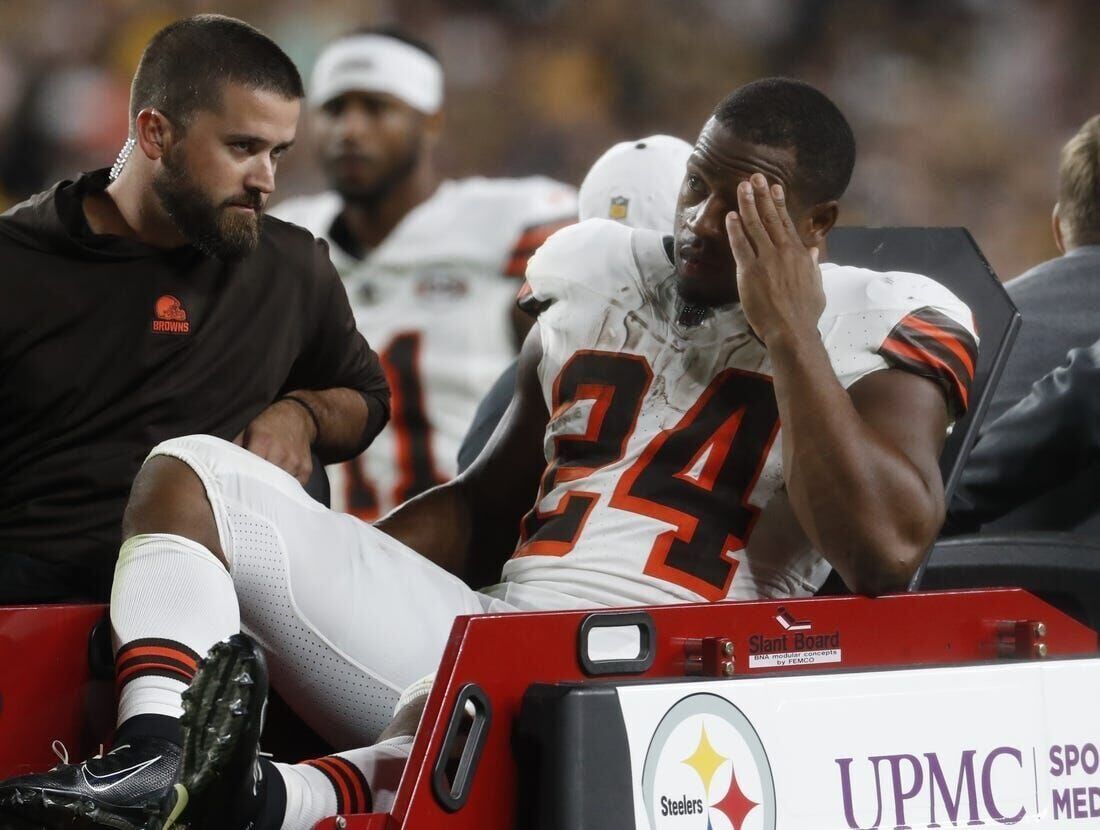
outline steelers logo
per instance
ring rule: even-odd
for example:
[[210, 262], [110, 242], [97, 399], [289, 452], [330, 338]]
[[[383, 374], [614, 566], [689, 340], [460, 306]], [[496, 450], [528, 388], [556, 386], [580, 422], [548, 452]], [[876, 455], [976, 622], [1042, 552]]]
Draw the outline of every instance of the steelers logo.
[[762, 742], [746, 716], [729, 701], [716, 695], [701, 693], [681, 699], [667, 712], [655, 731], [648, 750], [643, 772], [642, 791], [651, 830], [774, 830], [776, 823], [774, 785], [770, 765]]

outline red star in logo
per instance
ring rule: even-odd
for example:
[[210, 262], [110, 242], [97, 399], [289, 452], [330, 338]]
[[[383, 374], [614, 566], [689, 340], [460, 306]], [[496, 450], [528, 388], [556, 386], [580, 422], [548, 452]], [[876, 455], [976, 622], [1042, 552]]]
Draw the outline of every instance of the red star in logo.
[[759, 804], [750, 799], [743, 793], [738, 784], [735, 770], [731, 770], [731, 776], [729, 788], [725, 796], [718, 802], [709, 806], [722, 812], [730, 822], [734, 830], [740, 830], [747, 816]]

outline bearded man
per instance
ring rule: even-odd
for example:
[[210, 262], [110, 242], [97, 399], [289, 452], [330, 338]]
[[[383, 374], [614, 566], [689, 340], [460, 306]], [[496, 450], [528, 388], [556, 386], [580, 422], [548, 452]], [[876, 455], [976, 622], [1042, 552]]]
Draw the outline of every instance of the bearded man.
[[131, 89], [129, 137], [114, 167], [83, 174], [33, 197], [0, 216], [0, 460], [0, 603], [108, 598], [120, 540], [121, 518], [132, 480], [149, 450], [165, 438], [199, 432], [233, 440], [305, 482], [315, 453], [326, 464], [355, 456], [367, 446], [389, 417], [389, 392], [377, 357], [357, 328], [326, 245], [295, 226], [264, 216], [279, 160], [294, 142], [304, 88], [296, 68], [274, 42], [246, 23], [219, 15], [202, 15], [170, 24], [153, 37], [144, 52]]

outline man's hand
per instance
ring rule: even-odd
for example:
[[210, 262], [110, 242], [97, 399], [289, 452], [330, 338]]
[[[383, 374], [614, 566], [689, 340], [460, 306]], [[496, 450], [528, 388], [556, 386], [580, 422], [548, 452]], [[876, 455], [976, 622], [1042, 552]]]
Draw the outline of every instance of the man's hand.
[[280, 399], [270, 405], [255, 417], [235, 440], [237, 444], [278, 466], [292, 475], [303, 485], [308, 481], [312, 471], [311, 447], [316, 438], [316, 428], [308, 411], [301, 405], [292, 400]]
[[790, 337], [799, 338], [816, 335], [818, 321], [825, 307], [825, 297], [817, 261], [817, 248], [807, 249], [800, 238], [787, 210], [782, 186], [776, 184], [770, 190], [764, 175], [754, 174], [748, 182], [742, 182], [738, 189], [739, 213], [732, 212], [727, 215], [726, 224], [732, 251], [736, 264], [739, 295], [748, 322], [767, 347], [774, 338]]

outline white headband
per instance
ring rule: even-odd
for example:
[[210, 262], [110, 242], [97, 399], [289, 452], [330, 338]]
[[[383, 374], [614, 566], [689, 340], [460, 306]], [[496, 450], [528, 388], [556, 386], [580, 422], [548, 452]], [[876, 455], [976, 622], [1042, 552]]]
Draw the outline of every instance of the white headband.
[[439, 62], [421, 50], [394, 38], [374, 33], [338, 39], [323, 51], [313, 69], [308, 98], [311, 105], [320, 106], [347, 92], [377, 92], [390, 94], [424, 113], [431, 114], [439, 111], [443, 98], [443, 72]]

